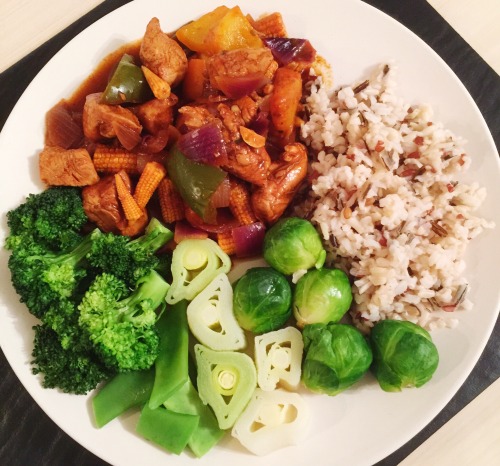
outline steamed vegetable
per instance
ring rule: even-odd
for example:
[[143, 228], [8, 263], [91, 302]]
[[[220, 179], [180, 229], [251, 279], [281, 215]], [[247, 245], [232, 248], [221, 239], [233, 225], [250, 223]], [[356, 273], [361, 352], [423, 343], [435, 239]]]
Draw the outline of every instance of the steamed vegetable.
[[298, 280], [294, 290], [293, 301], [293, 313], [299, 327], [303, 327], [308, 324], [317, 323], [339, 322], [344, 315], [348, 310], [352, 301], [352, 291], [348, 276], [342, 270], [321, 268], [310, 270]]
[[275, 269], [286, 275], [290, 275], [301, 270], [306, 270], [314, 267], [319, 268], [323, 266], [326, 256], [326, 252], [323, 247], [321, 239], [318, 233], [312, 224], [306, 220], [294, 217], [284, 218], [275, 223], [266, 233], [264, 240], [263, 253], [265, 260]]
[[200, 397], [203, 402], [211, 407], [217, 419], [220, 429], [226, 429], [231, 428], [248, 403], [256, 387], [256, 371], [255, 366], [251, 358], [243, 353], [227, 351], [214, 351], [200, 344], [196, 344], [194, 348], [198, 373], [197, 378], [197, 384]]
[[155, 326], [158, 316], [157, 309], [163, 307], [166, 293], [169, 286], [158, 273], [153, 270], [138, 281], [135, 289], [131, 292], [123, 281], [108, 273], [101, 274], [96, 277], [85, 294], [78, 308], [80, 312], [79, 323], [87, 332], [95, 350], [106, 365], [120, 371], [147, 369], [153, 364], [158, 354], [159, 339]]
[[164, 405], [168, 410], [179, 413], [199, 416], [199, 422], [188, 441], [188, 445], [196, 457], [200, 458], [219, 442], [226, 432], [219, 428], [217, 419], [210, 407], [202, 403], [198, 393], [189, 378], [186, 383], [165, 401]]
[[263, 391], [257, 388], [254, 393], [250, 402], [233, 427], [231, 434], [240, 441], [243, 446], [256, 455], [265, 455], [283, 447], [297, 444], [307, 436], [310, 423], [310, 415], [308, 406], [299, 394], [279, 389], [272, 391]]
[[291, 306], [292, 294], [290, 285], [287, 280], [280, 272], [268, 267], [257, 267], [248, 270], [236, 283], [234, 288], [233, 305], [234, 314], [241, 327], [255, 333], [263, 333], [275, 330], [283, 326], [291, 315]]
[[102, 427], [120, 415], [132, 408], [137, 406], [141, 406], [148, 402], [154, 382], [154, 373], [153, 369], [139, 371], [133, 371], [118, 373], [103, 386], [92, 399], [92, 406], [94, 417], [97, 427]]
[[257, 372], [258, 384], [261, 389], [265, 391], [270, 391], [275, 389], [278, 384], [290, 390], [296, 390], [299, 386], [301, 375], [301, 367], [303, 351], [303, 345], [302, 334], [294, 327], [291, 326], [255, 337], [255, 346], [254, 350]]
[[233, 290], [226, 274], [220, 272], [203, 291], [194, 298], [187, 308], [187, 317], [190, 330], [200, 343], [214, 350], [237, 350], [245, 348], [246, 344], [246, 338], [242, 329], [238, 324], [233, 313]]
[[302, 382], [312, 391], [334, 396], [343, 391], [361, 379], [368, 370], [372, 361], [372, 351], [364, 336], [354, 327], [349, 325], [329, 323], [330, 324], [316, 324], [306, 325], [303, 330], [304, 348], [305, 356], [302, 368]]
[[47, 388], [57, 388], [66, 393], [79, 394], [85, 394], [94, 389], [99, 383], [113, 375], [113, 371], [105, 366], [93, 352], [72, 347], [62, 348], [58, 334], [46, 325], [38, 325], [34, 327], [35, 334], [32, 355], [32, 373], [42, 375], [42, 387]]
[[415, 387], [420, 387], [429, 381], [438, 367], [439, 357], [437, 349], [431, 338], [430, 333], [416, 324], [407, 321], [385, 320], [377, 323], [373, 328], [370, 336], [374, 359], [372, 369], [382, 389], [391, 392], [400, 391], [404, 388]]
[[160, 269], [163, 257], [155, 253], [173, 238], [173, 233], [156, 218], [152, 218], [146, 228], [144, 234], [136, 238], [110, 233], [101, 233], [98, 229], [93, 233], [91, 249], [87, 257], [90, 264], [101, 272], [110, 273], [126, 282], [128, 286], [134, 286], [137, 280], [148, 273], [153, 269]]
[[72, 187], [53, 187], [36, 194], [30, 194], [22, 204], [7, 213], [7, 225], [9, 229], [9, 235], [6, 239], [5, 245], [7, 249], [15, 252], [19, 246], [22, 250], [28, 244], [35, 243], [44, 249], [56, 252], [72, 248], [81, 241], [81, 230], [88, 220], [84, 210], [80, 190]]
[[159, 342], [158, 355], [154, 361], [155, 375], [154, 383], [149, 401], [149, 407], [153, 409], [161, 405], [187, 382], [188, 378], [188, 357], [189, 335], [186, 314], [186, 309], [187, 305], [186, 301], [181, 301], [166, 309], [156, 323], [156, 328], [159, 338]]
[[180, 242], [173, 252], [171, 269], [173, 278], [171, 286], [167, 294], [166, 299], [167, 303], [172, 304], [184, 299], [191, 301], [200, 292], [221, 272], [225, 273], [229, 272], [231, 265], [231, 261], [229, 257], [214, 240], [208, 239], [187, 239]]
[[140, 435], [167, 450], [175, 454], [180, 454], [184, 450], [197, 427], [199, 422], [199, 416], [187, 414], [178, 413], [168, 410], [162, 406], [153, 410], [146, 404], [143, 408], [137, 425], [136, 430]]

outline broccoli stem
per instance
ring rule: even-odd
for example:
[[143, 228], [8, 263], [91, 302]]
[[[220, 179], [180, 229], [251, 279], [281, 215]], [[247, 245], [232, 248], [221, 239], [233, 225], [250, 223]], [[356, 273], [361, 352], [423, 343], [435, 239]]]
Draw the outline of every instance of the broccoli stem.
[[137, 308], [140, 307], [143, 301], [149, 300], [151, 307], [155, 309], [165, 303], [164, 298], [170, 286], [156, 271], [152, 270], [149, 274], [145, 276], [138, 282], [138, 286], [130, 296], [120, 301], [118, 309], [122, 316], [123, 320], [137, 321]]

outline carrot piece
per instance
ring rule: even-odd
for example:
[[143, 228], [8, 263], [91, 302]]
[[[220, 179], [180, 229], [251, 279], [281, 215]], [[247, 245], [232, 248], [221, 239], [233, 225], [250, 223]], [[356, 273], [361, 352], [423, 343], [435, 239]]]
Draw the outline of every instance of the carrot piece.
[[183, 95], [189, 100], [195, 100], [203, 96], [205, 84], [207, 80], [206, 67], [206, 63], [204, 59], [198, 58], [192, 58], [188, 60], [188, 67], [183, 82]]
[[146, 164], [139, 178], [134, 194], [134, 199], [141, 208], [145, 208], [162, 179], [166, 176], [166, 170], [164, 166], [158, 162], [152, 161]]

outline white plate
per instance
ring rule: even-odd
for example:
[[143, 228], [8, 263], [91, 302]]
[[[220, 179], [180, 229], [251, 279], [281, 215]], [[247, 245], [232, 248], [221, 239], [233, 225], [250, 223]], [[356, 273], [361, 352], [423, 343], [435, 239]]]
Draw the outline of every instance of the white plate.
[[[470, 247], [467, 272], [472, 289], [471, 298], [476, 303], [473, 311], [459, 315], [460, 324], [457, 329], [434, 332], [433, 336], [441, 354], [441, 363], [433, 379], [423, 387], [398, 394], [384, 393], [370, 375], [355, 387], [334, 398], [316, 395], [308, 396], [313, 418], [313, 427], [307, 440], [301, 445], [284, 449], [264, 458], [258, 458], [246, 452], [228, 437], [200, 461], [187, 454], [171, 455], [143, 440], [134, 433], [135, 415], [127, 416], [99, 430], [92, 426], [89, 398], [61, 394], [54, 390], [43, 390], [37, 378], [31, 374], [29, 364], [34, 320], [20, 303], [11, 287], [6, 268], [7, 253], [1, 250], [1, 276], [0, 329], [1, 347], [19, 379], [38, 404], [60, 427], [83, 446], [111, 464], [123, 466], [140, 464], [155, 465], [261, 465], [266, 464], [365, 465], [372, 464], [390, 454], [409, 440], [436, 416], [456, 392], [476, 363], [491, 333], [499, 308], [498, 264], [500, 260], [499, 236], [494, 229], [482, 234]], [[362, 78], [370, 67], [392, 58], [399, 66], [399, 93], [410, 101], [433, 103], [437, 119], [470, 142], [466, 146], [474, 161], [468, 178], [479, 180], [488, 190], [488, 198], [480, 211], [500, 225], [500, 211], [495, 203], [500, 197], [500, 174], [499, 161], [492, 138], [477, 107], [461, 83], [442, 60], [422, 41], [390, 17], [360, 1], [336, 0], [281, 1], [275, 0], [224, 1], [227, 6], [239, 4], [244, 11], [257, 16], [265, 12], [282, 11], [291, 36], [309, 38], [316, 48], [332, 65], [337, 85]], [[44, 68], [26, 90], [6, 123], [0, 138], [0, 153], [6, 165], [0, 174], [0, 209], [3, 213], [19, 204], [27, 194], [42, 189], [37, 170], [37, 155], [43, 144], [44, 113], [62, 97], [68, 96], [102, 58], [122, 44], [142, 36], [147, 23], [152, 16], [158, 16], [164, 30], [171, 30], [219, 5], [221, 0], [184, 0], [169, 8], [171, 2], [145, 0], [130, 3], [96, 22], [64, 47]], [[3, 245], [6, 232], [6, 219], [2, 213], [0, 240]]]

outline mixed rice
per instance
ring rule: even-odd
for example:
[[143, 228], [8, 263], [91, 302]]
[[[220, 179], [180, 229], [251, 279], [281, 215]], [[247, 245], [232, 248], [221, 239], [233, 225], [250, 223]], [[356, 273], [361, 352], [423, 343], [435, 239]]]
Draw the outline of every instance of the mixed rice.
[[463, 147], [465, 142], [434, 120], [432, 108], [427, 105], [410, 105], [395, 94], [394, 65], [383, 64], [375, 68], [368, 80], [333, 91], [318, 77], [312, 85], [306, 106], [309, 117], [302, 127], [302, 137], [316, 155], [312, 167], [312, 188], [306, 200], [297, 207], [296, 213], [310, 219], [321, 232], [328, 250], [328, 264], [343, 269], [352, 276], [355, 302], [351, 314], [355, 324], [363, 330], [368, 330], [379, 320], [388, 318], [409, 320], [430, 329], [456, 325], [457, 321], [449, 311], [470, 309], [472, 304], [467, 297], [468, 286], [464, 273], [464, 254], [468, 243], [484, 229], [494, 226], [474, 213], [486, 197], [486, 191], [478, 183], [466, 184], [458, 180], [469, 167], [471, 161]]

